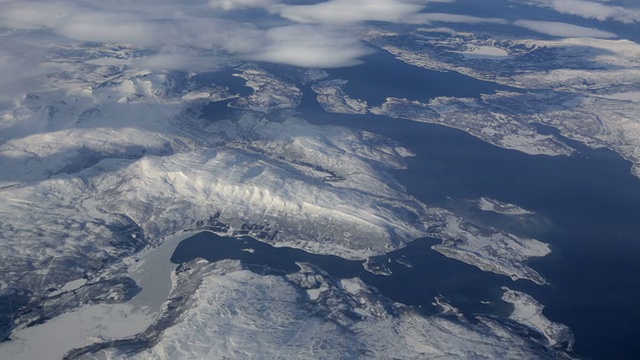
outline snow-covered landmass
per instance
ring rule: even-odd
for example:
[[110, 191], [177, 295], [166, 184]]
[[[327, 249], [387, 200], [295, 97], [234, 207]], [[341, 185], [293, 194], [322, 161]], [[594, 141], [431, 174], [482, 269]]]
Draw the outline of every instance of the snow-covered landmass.
[[503, 292], [502, 300], [513, 305], [513, 311], [509, 318], [534, 330], [542, 334], [545, 338], [549, 346], [558, 348], [563, 346], [570, 350], [572, 347], [574, 340], [573, 332], [565, 324], [556, 323], [551, 321], [542, 314], [544, 306], [528, 294], [503, 287]]
[[535, 213], [525, 209], [524, 209], [517, 205], [503, 202], [498, 200], [484, 197], [481, 197], [477, 202], [477, 206], [480, 210], [487, 211], [495, 212], [500, 214], [509, 215], [531, 215]]
[[[519, 39], [406, 26], [363, 34], [362, 38], [409, 64], [436, 71], [452, 71], [513, 88], [475, 98], [439, 97], [425, 102], [391, 97], [373, 106], [346, 93], [345, 80], [331, 79], [325, 70], [290, 69], [286, 77], [267, 66], [235, 62], [236, 75], [254, 92], [244, 97], [221, 84], [196, 85], [191, 73], [157, 70], [171, 57], [134, 45], [77, 42], [46, 26], [33, 28], [39, 20], [19, 30], [4, 30], [0, 36], [47, 43], [33, 55], [44, 60], [7, 69], [38, 67], [39, 77], [28, 92], [8, 103], [3, 94], [0, 117], [0, 304], [9, 304], [9, 314], [0, 314], [1, 326], [9, 325], [13, 341], [0, 344], [1, 353], [24, 358], [59, 356], [72, 347], [85, 347], [70, 356], [89, 356], [100, 350], [108, 357], [291, 357], [444, 357], [531, 358], [560, 355], [551, 350], [539, 355], [540, 345], [495, 319], [478, 317], [479, 323], [469, 324], [455, 308], [438, 299], [446, 314], [429, 317], [386, 299], [355, 279], [336, 281], [302, 263], [300, 272], [285, 276], [255, 274], [230, 261], [211, 264], [196, 262], [182, 266], [170, 290], [167, 272], [173, 265], [148, 259], [167, 255], [168, 235], [204, 228], [228, 235], [248, 234], [271, 244], [360, 259], [397, 249], [417, 237], [434, 236], [443, 242], [432, 247], [447, 256], [499, 274], [544, 284], [542, 276], [526, 265], [529, 258], [548, 255], [549, 245], [471, 222], [457, 214], [425, 204], [410, 196], [388, 171], [403, 168], [410, 151], [394, 141], [366, 132], [331, 126], [314, 126], [292, 111], [302, 102], [301, 85], [309, 84], [327, 113], [375, 114], [454, 127], [495, 145], [538, 155], [570, 155], [574, 150], [553, 135], [540, 135], [533, 123], [554, 126], [565, 136], [593, 147], [609, 147], [634, 163], [633, 173], [640, 177], [640, 45], [630, 41], [578, 38], [555, 40]], [[515, 306], [511, 319], [544, 335], [550, 348], [572, 343], [569, 330], [542, 317], [542, 305], [525, 294], [506, 289], [503, 299]], [[511, 215], [531, 214], [518, 206], [481, 198], [479, 209]], [[226, 100], [231, 108], [212, 119], [202, 117], [203, 105]], [[268, 46], [304, 64], [328, 63], [302, 61], [290, 50], [304, 44], [285, 36], [286, 47]], [[207, 50], [238, 52], [249, 59], [272, 58], [246, 54], [258, 43]], [[367, 51], [348, 39], [347, 46], [357, 47], [349, 59], [328, 64], [355, 65]], [[265, 42], [285, 35], [287, 29], [249, 27], [252, 34], [268, 32]], [[2, 70], [12, 58], [10, 50], [0, 53]], [[385, 274], [386, 268], [367, 261], [369, 271]], [[160, 316], [152, 322], [171, 289]], [[294, 29], [315, 33], [315, 26]], [[321, 46], [322, 57], [334, 55]]]
[[[531, 123], [539, 123], [557, 128], [563, 136], [579, 141], [593, 148], [600, 148], [605, 147], [617, 152], [626, 159], [632, 162], [632, 173], [640, 178], [640, 107], [635, 103], [629, 101], [577, 94], [560, 94], [544, 92], [527, 94], [501, 93], [486, 97], [485, 101], [493, 103], [509, 112], [516, 113], [524, 121]], [[531, 109], [544, 107], [543, 112], [536, 112]]]
[[304, 84], [321, 81], [329, 76], [329, 73], [323, 70], [319, 69], [301, 69], [299, 70], [301, 74], [300, 79], [301, 83]]
[[464, 314], [456, 307], [450, 304], [446, 298], [442, 296], [436, 296], [432, 305], [438, 307], [441, 315], [444, 315], [456, 318], [462, 320], [464, 319]]
[[[360, 258], [385, 252], [425, 233], [425, 206], [410, 197], [381, 170], [402, 165], [402, 159], [393, 149], [398, 146], [371, 134], [364, 134], [337, 127], [321, 129], [292, 118], [278, 122], [270, 122], [258, 116], [248, 115], [235, 122], [219, 122], [220, 128], [207, 127], [206, 134], [223, 136], [228, 146], [212, 149], [205, 148], [181, 152], [171, 151], [164, 155], [144, 155], [138, 159], [105, 158], [80, 171], [16, 185], [0, 194], [6, 206], [1, 209], [4, 221], [2, 252], [6, 274], [15, 274], [15, 278], [5, 276], [6, 286], [17, 286], [17, 279], [22, 278], [24, 284], [50, 286], [67, 281], [39, 272], [29, 272], [14, 261], [27, 251], [32, 257], [27, 266], [42, 262], [36, 266], [58, 276], [81, 276], [89, 269], [98, 267], [101, 262], [120, 257], [145, 246], [147, 239], [156, 239], [172, 232], [195, 227], [199, 221], [206, 221], [212, 217], [234, 229], [250, 224], [267, 233], [263, 240], [311, 249], [317, 252], [338, 254]], [[27, 141], [25, 145], [40, 146], [42, 142]], [[79, 134], [74, 140], [80, 142], [84, 140]], [[395, 218], [400, 226], [390, 226]], [[234, 138], [241, 133], [244, 139]]]
[[[113, 264], [171, 233], [203, 226], [212, 220], [225, 222], [232, 231], [248, 224], [265, 230], [263, 239], [302, 246], [316, 250], [364, 257], [386, 251], [425, 233], [423, 221], [424, 206], [411, 198], [383, 170], [403, 166], [402, 156], [408, 153], [396, 144], [370, 134], [335, 127], [318, 128], [286, 115], [274, 122], [256, 113], [212, 124], [198, 118], [204, 95], [184, 96], [192, 84], [180, 73], [168, 75], [90, 63], [96, 49], [89, 47], [60, 49], [62, 57], [72, 50], [77, 57], [66, 61], [52, 59], [52, 66], [61, 66], [61, 73], [49, 78], [48, 88], [25, 96], [3, 111], [0, 135], [4, 140], [0, 147], [3, 181], [0, 233], [5, 240], [0, 244], [3, 276], [0, 280], [0, 294], [15, 288], [29, 290], [34, 307], [46, 294], [46, 290], [60, 288], [69, 281], [81, 278], [91, 279]], [[100, 46], [99, 58], [124, 56], [119, 48], [112, 52]], [[405, 224], [397, 228], [390, 225], [394, 218]], [[342, 244], [326, 242], [334, 235]], [[228, 98], [227, 90], [219, 89], [223, 98]], [[372, 213], [364, 209], [372, 205]]]
[[347, 80], [329, 80], [320, 82], [312, 86], [313, 91], [317, 93], [317, 101], [322, 106], [325, 111], [332, 113], [357, 114], [363, 114], [367, 113], [367, 105], [366, 101], [355, 99], [344, 93], [343, 88], [347, 82]]
[[[463, 130], [489, 143], [531, 154], [567, 154], [572, 151], [553, 137], [538, 134], [531, 123], [541, 123], [558, 128], [563, 136], [582, 142], [591, 147], [608, 147], [633, 163], [633, 173], [640, 178], [640, 109], [636, 105], [640, 84], [640, 44], [627, 40], [580, 38], [567, 38], [556, 40], [506, 38], [452, 31], [445, 33], [440, 29], [423, 29], [411, 32], [371, 31], [363, 35], [366, 40], [388, 51], [406, 63], [435, 71], [455, 71], [482, 80], [491, 81], [519, 89], [536, 90], [525, 92], [499, 92], [495, 94], [486, 94], [479, 99], [437, 98], [428, 103], [420, 103], [411, 100], [390, 98], [383, 104], [370, 110], [374, 113], [445, 125]], [[504, 50], [512, 58], [489, 62], [481, 59], [461, 59], [454, 53], [487, 46]]]
[[632, 173], [640, 177], [640, 120], [640, 110], [635, 102], [596, 95], [587, 95], [553, 91], [531, 93], [503, 92], [483, 96], [479, 99], [451, 98], [438, 97], [427, 104], [403, 99], [389, 98], [380, 106], [369, 109], [372, 113], [449, 126], [463, 130], [485, 141], [501, 147], [517, 150], [534, 155], [568, 155], [574, 151], [552, 135], [543, 135], [538, 133], [532, 124], [537, 123], [551, 126], [557, 128], [563, 136], [579, 141], [593, 148], [608, 147], [633, 163]]
[[489, 143], [505, 148], [517, 150], [534, 155], [569, 155], [573, 150], [550, 135], [542, 135], [536, 132], [535, 128], [518, 116], [476, 99], [444, 97], [438, 97], [427, 103], [405, 99], [389, 98], [380, 106], [369, 109], [373, 113], [386, 116], [442, 125], [460, 129]]
[[411, 268], [415, 265], [413, 264], [403, 256], [397, 259], [396, 262], [408, 268]]
[[[0, 117], [0, 163], [4, 171], [0, 175], [0, 237], [7, 240], [0, 243], [0, 297], [19, 293], [28, 299], [23, 311], [12, 313], [16, 334], [34, 333], [30, 341], [62, 324], [76, 324], [87, 316], [105, 319], [131, 299], [144, 281], [133, 276], [135, 254], [161, 243], [164, 237], [187, 230], [214, 229], [222, 235], [248, 234], [271, 244], [305, 249], [312, 252], [361, 259], [395, 250], [417, 237], [436, 236], [445, 241], [434, 248], [448, 256], [513, 278], [545, 283], [537, 273], [525, 265], [526, 258], [548, 254], [547, 245], [467, 222], [450, 212], [423, 204], [408, 194], [387, 170], [403, 168], [411, 151], [396, 142], [371, 133], [334, 126], [312, 126], [293, 111], [303, 95], [297, 86], [250, 63], [237, 68], [254, 93], [243, 98], [218, 83], [199, 88], [191, 78], [193, 74], [153, 72], [129, 67], [139, 54], [127, 47], [67, 44], [52, 50], [46, 87], [36, 89], [2, 110]], [[338, 105], [344, 84], [338, 81], [312, 85], [332, 96], [325, 97], [327, 109], [363, 112], [367, 104], [356, 100]], [[203, 105], [225, 99], [236, 109], [213, 120], [201, 116]], [[79, 328], [77, 347], [92, 343], [83, 333], [109, 337], [92, 328], [70, 325]], [[306, 72], [308, 82], [326, 78], [326, 72]], [[132, 303], [154, 303], [144, 290]], [[322, 292], [313, 288], [307, 294], [321, 299]], [[27, 324], [45, 323], [28, 329]]]
[[388, 265], [391, 259], [387, 257], [377, 259], [375, 258], [368, 258], [363, 264], [364, 269], [369, 272], [373, 274], [384, 276], [388, 276], [392, 275], [392, 272]]
[[[395, 31], [371, 31], [363, 35], [365, 39], [375, 45], [388, 51], [404, 62], [420, 67], [438, 71], [454, 71], [483, 80], [496, 82], [505, 85], [526, 89], [560, 89], [573, 92], [590, 93], [637, 84], [640, 79], [640, 71], [637, 67], [640, 62], [640, 45], [632, 41], [589, 38], [566, 38], [555, 40], [528, 39], [461, 32], [451, 32], [445, 33], [440, 29], [421, 29], [409, 32]], [[460, 58], [459, 53], [471, 48], [484, 48], [490, 47], [509, 54], [510, 58], [488, 62], [483, 59], [470, 59]]]
[[[90, 283], [137, 252], [159, 242], [166, 235], [190, 229], [217, 228], [220, 234], [246, 233], [276, 245], [303, 248], [314, 252], [360, 259], [394, 250], [415, 238], [429, 235], [429, 225], [450, 230], [456, 228], [442, 223], [455, 218], [412, 198], [386, 170], [404, 168], [404, 157], [413, 155], [399, 144], [371, 133], [332, 126], [312, 126], [287, 109], [297, 106], [302, 93], [295, 86], [255, 66], [247, 64], [239, 68], [254, 93], [233, 103], [235, 107], [257, 110], [238, 112], [215, 119], [202, 118], [200, 108], [208, 102], [229, 99], [239, 96], [223, 86], [212, 83], [201, 89], [190, 81], [191, 73], [156, 73], [127, 67], [138, 55], [120, 47], [61, 45], [57, 58], [52, 56], [49, 66], [60, 71], [48, 77], [47, 87], [23, 96], [1, 112], [0, 157], [3, 166], [0, 215], [1, 264], [0, 294], [25, 290], [32, 308], [45, 304], [50, 291], [64, 298], [75, 291], [63, 287], [70, 281], [83, 278]], [[486, 251], [464, 261], [484, 257], [481, 267], [517, 278], [540, 279], [519, 268], [526, 257], [540, 254], [521, 250], [517, 242], [495, 257]], [[484, 244], [482, 227], [473, 227], [474, 231], [442, 233], [443, 238], [460, 237], [465, 245], [475, 249], [477, 240]], [[16, 318], [18, 326], [24, 326], [25, 320], [46, 321], [52, 314], [40, 312]], [[501, 257], [518, 259], [509, 263]], [[325, 77], [322, 72], [312, 78]]]
[[[562, 354], [559, 350], [547, 349], [542, 352], [535, 340], [519, 335], [497, 321], [485, 318], [474, 324], [459, 318], [442, 315], [427, 316], [414, 309], [388, 300], [357, 279], [333, 280], [311, 266], [300, 264], [301, 271], [287, 275], [262, 275], [243, 269], [238, 262], [226, 260], [211, 264], [200, 259], [180, 266], [174, 281], [177, 285], [168, 302], [163, 316], [147, 332], [131, 339], [89, 347], [73, 352], [71, 358], [139, 359], [228, 358], [267, 359], [294, 357], [300, 359], [386, 358], [408, 359], [445, 357], [450, 358], [549, 359]], [[159, 330], [158, 323], [169, 325], [165, 330]]]
[[247, 97], [240, 97], [231, 105], [236, 108], [256, 111], [265, 112], [277, 109], [292, 109], [298, 106], [301, 100], [302, 92], [294, 85], [284, 81], [257, 66], [251, 65], [245, 65], [240, 68], [242, 72], [234, 75], [242, 78], [246, 80], [246, 86], [253, 88], [253, 93]]
[[443, 213], [441, 216], [445, 216], [443, 228], [438, 230], [440, 236], [444, 243], [432, 246], [433, 249], [448, 257], [453, 258], [478, 267], [483, 270], [510, 276], [513, 280], [520, 279], [528, 279], [539, 284], [547, 283], [542, 276], [534, 270], [526, 265], [526, 261], [532, 257], [543, 257], [551, 252], [548, 245], [537, 240], [521, 237], [491, 228], [480, 228], [453, 215]]

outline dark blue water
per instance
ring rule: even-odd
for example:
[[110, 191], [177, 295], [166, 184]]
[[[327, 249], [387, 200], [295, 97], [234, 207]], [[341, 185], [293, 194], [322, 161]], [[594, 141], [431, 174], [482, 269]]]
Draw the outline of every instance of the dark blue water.
[[419, 68], [402, 62], [386, 51], [379, 50], [363, 59], [365, 64], [353, 67], [328, 70], [332, 78], [347, 79], [349, 80], [344, 89], [352, 98], [365, 99], [372, 105], [382, 104], [387, 97], [404, 98], [426, 102], [438, 96], [452, 96], [478, 98], [482, 94], [490, 94], [499, 90], [520, 91], [513, 88], [475, 79], [471, 77], [455, 72], [440, 72]]
[[[226, 67], [217, 71], [199, 74], [191, 78], [195, 85], [201, 87], [208, 87], [214, 85], [227, 87], [240, 96], [246, 97], [252, 94], [253, 89], [247, 86], [245, 79], [232, 75], [240, 72], [230, 67]], [[212, 121], [230, 117], [236, 110], [227, 105], [234, 100], [214, 102], [205, 105], [202, 110], [204, 119]]]
[[[432, 239], [418, 239], [402, 249], [377, 258], [391, 272], [391, 276], [376, 275], [366, 271], [362, 261], [351, 261], [334, 256], [313, 254], [299, 249], [284, 247], [274, 247], [247, 236], [238, 238], [230, 237], [222, 237], [209, 232], [202, 232], [182, 241], [177, 247], [170, 260], [175, 263], [183, 263], [198, 257], [204, 258], [212, 262], [225, 259], [237, 259], [254, 271], [261, 273], [291, 273], [300, 270], [295, 262], [304, 262], [312, 264], [325, 271], [334, 278], [350, 278], [359, 277], [365, 282], [374, 286], [391, 299], [410, 305], [419, 307], [432, 314], [439, 310], [431, 304], [436, 296], [444, 296], [466, 313], [489, 313], [506, 316], [511, 308], [500, 300], [501, 294], [500, 286], [511, 283], [506, 277], [485, 272], [460, 262], [451, 260], [436, 252], [432, 251], [430, 247], [439, 241]], [[484, 304], [480, 301], [490, 302]]]
[[313, 264], [323, 269], [330, 275], [337, 278], [352, 278], [358, 276], [363, 270], [362, 261], [351, 261], [336, 256], [312, 254], [299, 249], [284, 247], [275, 247], [246, 236], [238, 238], [232, 237], [222, 237], [210, 232], [201, 232], [180, 242], [171, 258], [172, 262], [179, 264], [200, 257], [212, 262], [227, 259], [241, 260], [244, 264], [259, 265], [253, 269], [261, 269], [265, 267], [270, 270], [285, 273], [291, 273], [300, 270], [295, 262], [305, 262]]

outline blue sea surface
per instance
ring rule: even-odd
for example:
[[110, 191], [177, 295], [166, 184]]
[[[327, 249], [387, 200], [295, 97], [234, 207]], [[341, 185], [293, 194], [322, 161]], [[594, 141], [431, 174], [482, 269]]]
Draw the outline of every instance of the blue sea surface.
[[491, 82], [479, 80], [453, 71], [442, 72], [419, 68], [402, 62], [386, 51], [378, 51], [362, 59], [364, 63], [359, 66], [329, 70], [331, 78], [347, 79], [348, 83], [344, 87], [345, 92], [354, 98], [367, 100], [370, 105], [378, 105], [384, 102], [387, 97], [403, 98], [425, 102], [438, 96], [449, 96], [477, 98], [482, 94], [492, 93], [499, 90], [506, 91], [521, 91], [521, 90]]

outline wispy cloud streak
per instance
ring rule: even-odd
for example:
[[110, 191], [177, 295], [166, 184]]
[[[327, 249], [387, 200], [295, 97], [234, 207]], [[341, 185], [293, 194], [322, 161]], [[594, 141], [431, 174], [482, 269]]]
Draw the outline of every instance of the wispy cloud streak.
[[524, 20], [518, 20], [513, 23], [514, 25], [534, 31], [543, 34], [559, 37], [579, 37], [602, 38], [613, 38], [617, 36], [616, 34], [606, 31], [559, 22], [538, 21]]
[[560, 13], [591, 19], [601, 20], [599, 21], [611, 20], [629, 24], [640, 22], [640, 10], [613, 5], [609, 5], [607, 0], [603, 2], [584, 0], [530, 0], [524, 2], [537, 6], [550, 8]]

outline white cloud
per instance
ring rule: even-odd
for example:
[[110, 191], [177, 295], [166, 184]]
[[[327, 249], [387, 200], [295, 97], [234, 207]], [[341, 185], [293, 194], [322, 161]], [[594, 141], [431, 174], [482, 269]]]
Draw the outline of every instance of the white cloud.
[[450, 3], [456, 0], [331, 0], [323, 1], [312, 4], [294, 5], [275, 0], [209, 0], [209, 6], [214, 8], [228, 10], [253, 7], [263, 8], [286, 19], [299, 23], [314, 24], [349, 24], [368, 21], [376, 21], [421, 24], [433, 21], [459, 23], [485, 23], [489, 22], [506, 23], [503, 19], [491, 19], [460, 15], [448, 14], [433, 14], [421, 12], [431, 3]]
[[9, 1], [0, 4], [0, 28], [10, 29], [29, 30], [42, 29], [51, 28], [65, 21], [68, 16], [77, 12], [78, 8], [73, 3], [43, 2], [35, 2]]
[[242, 9], [255, 7], [267, 8], [276, 3], [276, 0], [210, 0], [208, 4], [213, 8], [219, 8], [225, 10], [225, 11], [237, 9]]
[[458, 23], [475, 24], [489, 23], [498, 24], [507, 24], [508, 22], [501, 18], [487, 18], [464, 15], [443, 13], [421, 13], [408, 17], [406, 20], [407, 23], [420, 24], [424, 24], [434, 22]]
[[[140, 46], [153, 46], [157, 44], [157, 34], [153, 26], [149, 24], [127, 16], [122, 18], [117, 14], [82, 13], [61, 22], [53, 27], [54, 32], [70, 39], [82, 41], [123, 43], [134, 44]], [[169, 42], [172, 39], [168, 37]]]
[[0, 36], [0, 107], [12, 101], [17, 96], [27, 92], [38, 84], [37, 78], [52, 71], [40, 65], [45, 61], [47, 55], [46, 51], [47, 41], [33, 39], [28, 36], [21, 35], [16, 37]]
[[585, 27], [559, 22], [536, 21], [524, 20], [517, 20], [512, 24], [543, 34], [559, 37], [579, 37], [602, 38], [613, 38], [617, 36], [616, 34], [609, 32], [597, 29]]
[[613, 20], [628, 24], [636, 23], [640, 22], [640, 10], [605, 4], [600, 2], [585, 0], [533, 0], [529, 2], [533, 5], [551, 8], [556, 11], [565, 14], [603, 21], [608, 20]]
[[359, 64], [358, 59], [371, 52], [353, 33], [335, 26], [313, 25], [295, 25], [266, 29], [259, 28], [251, 24], [224, 19], [224, 9], [274, 4], [271, 0], [236, 0], [229, 2], [198, 0], [140, 0], [136, 1], [110, 0], [95, 2], [88, 0], [45, 1], [0, 1], [0, 107], [16, 97], [37, 87], [41, 76], [60, 70], [51, 58], [60, 58], [61, 45], [85, 42], [127, 44], [138, 50], [139, 58], [126, 62], [127, 66], [164, 71], [174, 70], [205, 71], [214, 70], [226, 61], [237, 59], [273, 62], [308, 67], [338, 67]]
[[358, 58], [371, 53], [371, 49], [364, 46], [356, 37], [351, 34], [324, 26], [294, 25], [284, 27], [274, 28], [266, 31], [263, 37], [264, 41], [262, 46], [256, 48], [255, 52], [244, 55], [250, 58], [256, 60], [288, 64], [297, 66], [326, 68], [347, 66], [359, 64]]
[[[186, 1], [160, 1], [146, 11], [148, 1], [132, 3], [114, 0], [101, 2], [98, 6], [91, 6], [80, 0], [61, 2], [12, 2], [0, 3], [0, 23], [4, 28], [27, 30], [46, 30], [70, 40], [127, 44], [158, 52], [153, 57], [137, 63], [157, 68], [165, 65], [168, 69], [192, 67], [201, 68], [207, 64], [218, 64], [220, 59], [213, 59], [211, 53], [217, 53], [218, 58], [223, 51], [235, 58], [268, 61], [312, 67], [333, 67], [357, 64], [359, 57], [370, 52], [351, 34], [327, 27], [292, 26], [263, 30], [252, 25], [218, 18], [219, 9], [232, 9], [253, 6], [268, 6], [275, 3], [271, 0], [212, 0], [208, 2]], [[420, 9], [419, 5], [412, 5], [411, 9]], [[381, 0], [390, 4], [395, 0]]]
[[[139, 66], [200, 69], [219, 64], [222, 57], [242, 59], [267, 61], [311, 67], [337, 67], [357, 64], [360, 57], [371, 52], [351, 33], [343, 30], [343, 25], [365, 21], [416, 22], [416, 18], [429, 2], [450, 2], [455, 0], [330, 0], [311, 5], [297, 5], [285, 4], [280, 0], [140, 0], [136, 1], [108, 0], [97, 2], [86, 0], [68, 0], [64, 1], [0, 1], [0, 28], [47, 33], [75, 41], [127, 44], [143, 49], [151, 55], [147, 60], [135, 62]], [[251, 24], [223, 19], [225, 10], [260, 7], [295, 23], [309, 24], [309, 26], [287, 26], [269, 29], [261, 29]], [[437, 18], [441, 21], [472, 22], [493, 21], [476, 18], [442, 14], [429, 16], [422, 14], [421, 23]]]
[[[69, 0], [47, 1], [0, 0], [0, 32], [3, 36], [0, 51], [0, 90], [5, 98], [20, 93], [21, 85], [33, 83], [37, 77], [51, 70], [42, 66], [58, 45], [67, 42], [88, 42], [132, 45], [143, 56], [130, 63], [129, 66], [150, 68], [156, 70], [190, 70], [203, 71], [217, 68], [223, 62], [236, 59], [262, 61], [317, 68], [348, 66], [360, 63], [360, 58], [371, 52], [357, 37], [349, 25], [361, 22], [376, 21], [421, 24], [430, 22], [503, 23], [502, 19], [490, 19], [450, 14], [429, 14], [424, 12], [427, 4], [437, 2], [451, 2], [456, 0], [329, 0], [310, 5], [297, 5], [281, 0], [108, 0]], [[226, 10], [243, 9], [253, 7], [262, 8], [289, 21], [285, 27], [281, 21], [276, 28], [260, 27], [250, 23], [225, 19]], [[43, 41], [21, 41], [30, 35]]]
[[210, 16], [185, 15], [190, 10], [189, 5], [164, 7], [165, 11], [155, 14], [142, 11], [139, 5], [106, 7], [102, 2], [103, 9], [84, 6], [78, 1], [56, 3], [38, 2], [0, 4], [0, 23], [4, 28], [29, 30], [44, 29], [72, 40], [131, 44], [136, 46], [154, 48], [169, 45], [207, 49], [229, 46], [235, 48], [232, 43], [235, 39], [241, 42], [243, 38], [253, 36], [255, 29], [252, 25], [230, 21]]
[[350, 23], [364, 21], [377, 21], [400, 22], [408, 16], [416, 13], [425, 8], [425, 5], [414, 1], [392, 0], [330, 0], [328, 1], [311, 5], [280, 5], [274, 8], [282, 17], [294, 21], [304, 23]]
[[180, 54], [176, 52], [164, 52], [139, 59], [134, 64], [145, 69], [165, 71], [170, 70], [207, 71], [213, 71], [222, 65], [214, 56], [204, 56], [200, 54]]

